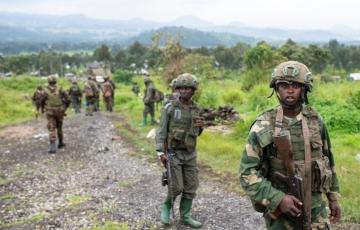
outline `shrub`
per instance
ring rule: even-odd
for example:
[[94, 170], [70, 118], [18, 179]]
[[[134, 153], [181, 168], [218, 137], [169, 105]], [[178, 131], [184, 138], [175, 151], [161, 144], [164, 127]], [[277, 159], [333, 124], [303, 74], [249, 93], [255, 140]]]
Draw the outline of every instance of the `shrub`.
[[130, 71], [119, 69], [115, 71], [114, 76], [114, 80], [119, 83], [130, 84], [134, 75]]

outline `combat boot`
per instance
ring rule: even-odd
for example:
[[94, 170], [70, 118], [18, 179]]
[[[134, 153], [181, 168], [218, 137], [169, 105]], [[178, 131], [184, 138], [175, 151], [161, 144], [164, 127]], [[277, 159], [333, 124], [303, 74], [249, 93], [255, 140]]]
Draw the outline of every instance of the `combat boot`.
[[59, 141], [58, 146], [59, 149], [63, 148], [67, 145], [62, 141], [63, 140]]
[[193, 219], [190, 215], [190, 211], [192, 207], [192, 199], [189, 199], [182, 197], [180, 203], [180, 208], [181, 220], [184, 224], [189, 226], [193, 228], [198, 228], [202, 227], [202, 223], [199, 222]]
[[171, 224], [170, 223], [170, 213], [172, 206], [171, 198], [169, 197], [168, 196], [162, 206], [161, 214], [160, 219], [162, 224], [167, 225]]
[[57, 153], [56, 152], [56, 144], [54, 143], [50, 143], [48, 151], [48, 153], [53, 154]]

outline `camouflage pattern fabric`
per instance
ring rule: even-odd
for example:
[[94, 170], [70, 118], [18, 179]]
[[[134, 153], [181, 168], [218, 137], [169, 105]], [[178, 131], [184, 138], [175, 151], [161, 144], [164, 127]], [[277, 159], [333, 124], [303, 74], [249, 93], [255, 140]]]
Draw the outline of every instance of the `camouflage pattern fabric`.
[[112, 85], [107, 79], [103, 85], [103, 97], [106, 108], [106, 110], [112, 112], [113, 104], [113, 94], [114, 90]]
[[146, 88], [144, 94], [143, 103], [144, 101], [144, 106], [143, 117], [146, 118], [149, 113], [153, 121], [155, 114], [155, 108], [153, 99], [155, 91], [152, 82], [150, 82], [146, 84]]
[[75, 113], [80, 113], [81, 102], [82, 96], [82, 92], [80, 88], [77, 83], [73, 83], [69, 90], [69, 95], [71, 99], [71, 103], [73, 110], [74, 108]]
[[[273, 144], [273, 135], [276, 112], [277, 108], [274, 108], [260, 115], [252, 125], [241, 161], [240, 166], [240, 181], [241, 185], [251, 200], [256, 210], [266, 212], [271, 212], [275, 211], [286, 192], [287, 188], [273, 176], [276, 170], [286, 175], [286, 170], [282, 161], [277, 158], [277, 152]], [[322, 194], [329, 193], [339, 194], [339, 186], [335, 171], [334, 157], [331, 151], [331, 146], [329, 136], [326, 128], [321, 118], [315, 110], [309, 106], [305, 106], [296, 118], [283, 120], [283, 128], [290, 130], [292, 150], [294, 155], [295, 170], [298, 175], [304, 178], [302, 169], [304, 164], [304, 142], [301, 130], [301, 120], [304, 115], [307, 119], [310, 132], [310, 143], [312, 147], [311, 157], [312, 157], [312, 196], [312, 225], [313, 229], [329, 229], [330, 227], [328, 216], [326, 209], [326, 202], [322, 199]], [[293, 229], [294, 223], [292, 219], [283, 214], [278, 220], [272, 220], [265, 218], [268, 229]], [[321, 178], [316, 177], [321, 174]], [[318, 166], [323, 165], [320, 167], [313, 167]]]

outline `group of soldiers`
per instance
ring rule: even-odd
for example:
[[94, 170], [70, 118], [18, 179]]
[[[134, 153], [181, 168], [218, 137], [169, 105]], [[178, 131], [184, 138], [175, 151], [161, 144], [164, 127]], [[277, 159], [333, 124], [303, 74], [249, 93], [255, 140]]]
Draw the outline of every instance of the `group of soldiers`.
[[[335, 170], [335, 163], [328, 132], [323, 120], [317, 111], [308, 104], [307, 94], [312, 91], [313, 83], [312, 74], [304, 64], [294, 61], [281, 62], [274, 70], [269, 84], [278, 99], [279, 105], [259, 115], [251, 126], [240, 164], [240, 184], [251, 200], [255, 210], [264, 214], [265, 222], [268, 229], [330, 229], [330, 224], [335, 223], [341, 219], [341, 210], [338, 203], [339, 193], [339, 185]], [[173, 91], [166, 99], [161, 110], [160, 122], [156, 131], [155, 148], [160, 161], [166, 170], [163, 176], [163, 184], [167, 184], [167, 195], [165, 200], [162, 204], [160, 218], [162, 224], [170, 225], [170, 213], [173, 209], [176, 198], [180, 195], [180, 216], [182, 223], [193, 228], [202, 228], [202, 223], [191, 217], [191, 211], [199, 184], [196, 145], [198, 136], [204, 131], [204, 120], [200, 113], [200, 109], [192, 98], [198, 87], [198, 80], [193, 74], [185, 73], [180, 75], [170, 83]], [[59, 140], [58, 149], [64, 147], [62, 132], [61, 128], [64, 112], [70, 101], [66, 92], [56, 86], [56, 81], [50, 77], [49, 84], [45, 89], [46, 94], [45, 105], [48, 122], [50, 145], [49, 152], [53, 152], [56, 138], [55, 129], [57, 127]], [[154, 84], [148, 75], [143, 79], [146, 87], [144, 97], [143, 125], [147, 124], [147, 115], [150, 114], [151, 123], [155, 124], [154, 113]], [[89, 107], [96, 107], [96, 101], [86, 96]], [[91, 87], [96, 87], [94, 81], [90, 78], [87, 84]]]
[[75, 113], [80, 113], [81, 104], [83, 95], [85, 96], [86, 108], [85, 116], [92, 116], [94, 111], [99, 111], [100, 96], [100, 92], [102, 92], [105, 105], [107, 111], [112, 112], [114, 100], [115, 84], [107, 75], [104, 79], [104, 82], [101, 86], [96, 80], [96, 76], [94, 75], [89, 76], [87, 82], [85, 83], [84, 90], [81, 89], [76, 80], [73, 80], [71, 86], [67, 92], [61, 87], [57, 86], [57, 79], [52, 76], [48, 77], [48, 84], [46, 87], [38, 86], [32, 97], [33, 102], [36, 107], [36, 119], [40, 113], [45, 113], [47, 120], [47, 127], [49, 131], [49, 146], [48, 153], [52, 154], [56, 153], [56, 140], [58, 140], [58, 148], [62, 148], [66, 145], [63, 140], [63, 133], [62, 128], [64, 116], [66, 116], [65, 112], [71, 104]]

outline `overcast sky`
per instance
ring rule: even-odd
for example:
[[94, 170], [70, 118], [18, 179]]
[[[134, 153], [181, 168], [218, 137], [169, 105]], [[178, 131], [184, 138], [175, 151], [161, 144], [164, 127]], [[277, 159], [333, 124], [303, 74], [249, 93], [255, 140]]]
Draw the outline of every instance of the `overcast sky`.
[[343, 25], [357, 29], [360, 29], [360, 0], [252, 0], [141, 0], [0, 0], [0, 11], [13, 12], [20, 12], [42, 14], [55, 14], [59, 15], [74, 14], [81, 14], [95, 18], [112, 19], [121, 19], [142, 18], [160, 22], [169, 21], [184, 15], [192, 15], [204, 20], [212, 22], [216, 24], [224, 24], [235, 21], [241, 22], [253, 26], [269, 26], [291, 28], [297, 29], [304, 28], [314, 28], [323, 29], [330, 28], [335, 25]]

